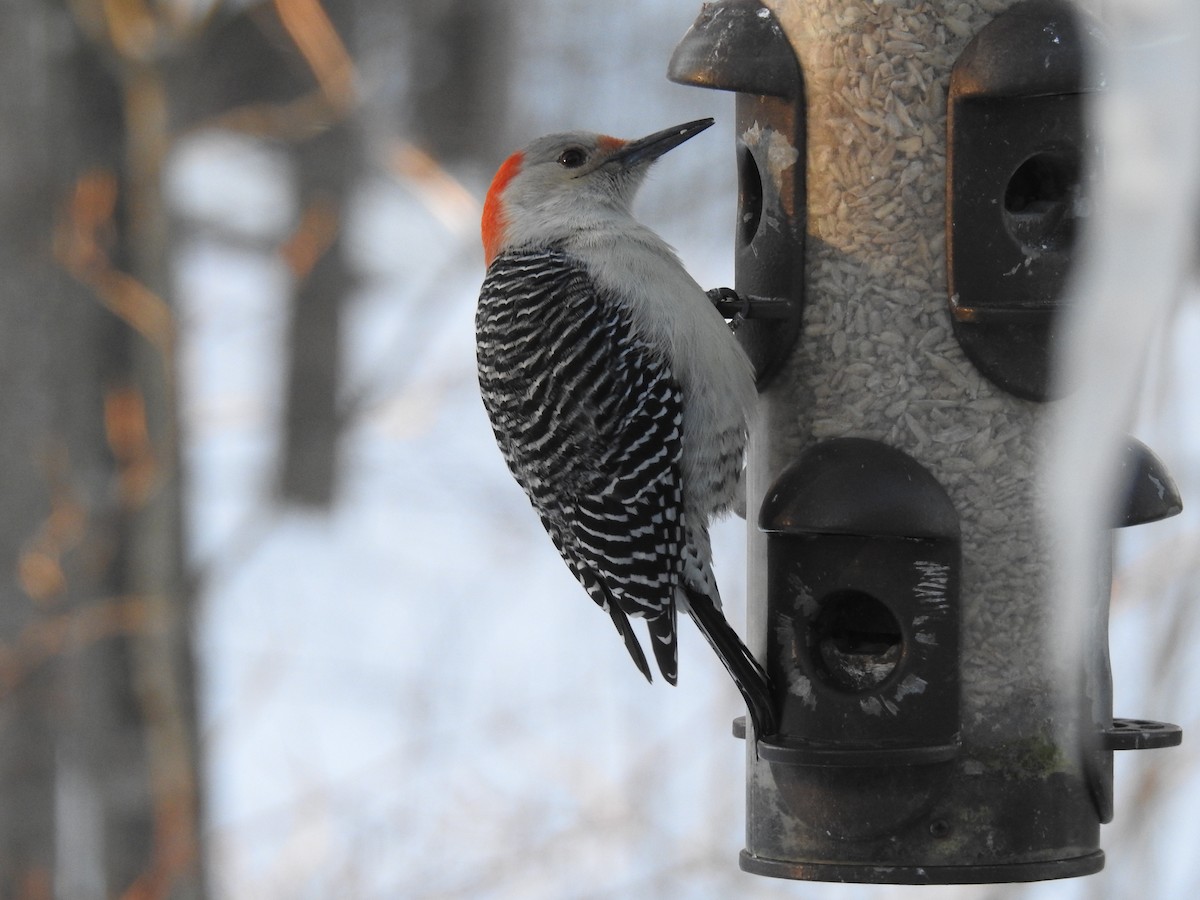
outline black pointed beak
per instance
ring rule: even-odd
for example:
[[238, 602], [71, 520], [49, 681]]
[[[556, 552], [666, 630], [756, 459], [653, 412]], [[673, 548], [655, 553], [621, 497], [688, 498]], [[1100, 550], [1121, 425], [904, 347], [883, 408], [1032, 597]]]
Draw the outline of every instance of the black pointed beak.
[[625, 168], [632, 168], [640, 164], [647, 164], [714, 124], [714, 118], [704, 118], [672, 127], [624, 144], [606, 161], [605, 165], [616, 162]]

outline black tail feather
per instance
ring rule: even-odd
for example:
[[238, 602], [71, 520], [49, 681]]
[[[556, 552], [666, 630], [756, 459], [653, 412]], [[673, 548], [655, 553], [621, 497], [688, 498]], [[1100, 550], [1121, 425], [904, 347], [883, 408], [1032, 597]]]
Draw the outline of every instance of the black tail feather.
[[631, 658], [648, 682], [653, 683], [652, 673], [643, 650], [626, 615], [615, 603], [610, 601], [608, 607], [608, 611], [614, 624], [624, 640], [626, 648]]
[[687, 584], [685, 589], [693, 619], [728, 671], [746, 703], [756, 738], [766, 738], [777, 732], [773, 699], [767, 674], [726, 620], [711, 598]]
[[675, 603], [670, 603], [660, 616], [647, 619], [647, 625], [650, 636], [652, 649], [660, 671], [667, 682], [672, 685], [676, 685], [678, 668], [677, 655], [676, 614]]

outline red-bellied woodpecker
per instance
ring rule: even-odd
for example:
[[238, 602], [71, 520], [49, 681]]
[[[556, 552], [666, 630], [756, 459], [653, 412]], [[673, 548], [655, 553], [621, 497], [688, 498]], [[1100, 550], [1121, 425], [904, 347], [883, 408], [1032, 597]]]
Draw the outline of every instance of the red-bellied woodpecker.
[[492, 183], [483, 210], [482, 233], [488, 267], [477, 310], [477, 362], [481, 393], [502, 454], [568, 566], [594, 601], [610, 615], [638, 668], [650, 680], [651, 671], [628, 617], [645, 617], [659, 671], [673, 685], [677, 673], [676, 610], [687, 610], [719, 656], [743, 695], [759, 738], [774, 733], [773, 708], [766, 674], [723, 617], [711, 562], [708, 522], [734, 503], [756, 391], [751, 364], [721, 316], [666, 243], [631, 216], [630, 204], [652, 161], [713, 123], [703, 118], [631, 142], [591, 133], [556, 134], [538, 139], [503, 162]]

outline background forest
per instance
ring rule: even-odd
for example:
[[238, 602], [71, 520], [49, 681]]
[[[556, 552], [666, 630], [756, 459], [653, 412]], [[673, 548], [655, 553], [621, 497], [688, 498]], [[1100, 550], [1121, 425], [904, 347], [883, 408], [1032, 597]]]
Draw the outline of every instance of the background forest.
[[[1104, 830], [1109, 869], [1093, 878], [1037, 885], [928, 889], [774, 882], [741, 873], [744, 749], [729, 733], [740, 699], [694, 629], [682, 633], [680, 687], [646, 686], [555, 553], [496, 451], [475, 389], [472, 319], [483, 267], [477, 232], [480, 201], [497, 163], [532, 135], [579, 127], [630, 137], [710, 114], [718, 125], [659, 166], [639, 199], [639, 215], [672, 242], [702, 285], [731, 285], [735, 187], [732, 96], [668, 83], [666, 60], [700, 8], [696, 0], [612, 4], [571, 0], [4, 0], [0, 23], [0, 531], [0, 898], [308, 898], [539, 897], [1066, 898], [1186, 897], [1200, 892], [1192, 824], [1200, 799], [1200, 680], [1200, 399], [1200, 310], [1193, 271], [1179, 274], [1184, 296], [1149, 359], [1137, 430], [1178, 479], [1185, 514], [1120, 536], [1112, 629], [1117, 714], [1182, 723], [1182, 748], [1118, 756], [1116, 822]], [[744, 623], [744, 522], [733, 520], [713, 534], [729, 619]]]

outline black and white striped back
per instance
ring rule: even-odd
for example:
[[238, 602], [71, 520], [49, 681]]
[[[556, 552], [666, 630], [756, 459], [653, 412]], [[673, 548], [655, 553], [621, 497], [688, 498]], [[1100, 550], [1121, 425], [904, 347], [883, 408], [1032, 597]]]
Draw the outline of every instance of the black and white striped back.
[[649, 677], [649, 667], [626, 618], [631, 615], [646, 617], [660, 671], [672, 684], [676, 677], [675, 597], [682, 575], [686, 534], [680, 468], [682, 448], [682, 403], [680, 389], [661, 353], [638, 337], [622, 304], [598, 291], [582, 265], [558, 246], [507, 251], [493, 259], [482, 287], [476, 318], [478, 374], [482, 396], [502, 454], [567, 564], [595, 602], [608, 611], [639, 668]]

